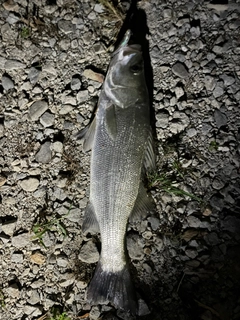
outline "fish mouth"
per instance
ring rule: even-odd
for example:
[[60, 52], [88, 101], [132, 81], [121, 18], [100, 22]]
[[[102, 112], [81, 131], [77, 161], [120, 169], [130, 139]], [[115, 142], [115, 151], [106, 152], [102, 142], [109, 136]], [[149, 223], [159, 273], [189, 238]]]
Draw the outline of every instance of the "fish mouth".
[[124, 57], [126, 55], [137, 53], [141, 53], [142, 52], [140, 44], [129, 44], [130, 41], [132, 36], [132, 31], [129, 29], [128, 29], [125, 34], [120, 44], [117, 49], [113, 52], [113, 56], [114, 56], [118, 53], [123, 50], [124, 54], [123, 52]]

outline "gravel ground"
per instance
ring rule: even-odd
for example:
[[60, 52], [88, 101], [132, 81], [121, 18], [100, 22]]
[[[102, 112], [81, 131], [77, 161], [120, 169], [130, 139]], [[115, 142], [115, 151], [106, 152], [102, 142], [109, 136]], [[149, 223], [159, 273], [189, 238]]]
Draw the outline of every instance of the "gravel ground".
[[[82, 142], [73, 138], [76, 133], [87, 125], [95, 107], [102, 83], [110, 58], [110, 52], [129, 6], [128, 2], [115, 1], [113, 7], [109, 8], [107, 1], [84, 0], [11, 0], [0, 3], [0, 240], [0, 320], [27, 319], [64, 319], [62, 312], [66, 312], [66, 319], [133, 319], [109, 306], [91, 306], [86, 302], [85, 293], [99, 256], [99, 240], [97, 236], [82, 236], [81, 225], [89, 193], [89, 155], [82, 152]], [[156, 202], [156, 213], [138, 224], [129, 225], [127, 241], [133, 276], [140, 304], [139, 319], [224, 320], [240, 319], [240, 299], [238, 291], [240, 284], [240, 180], [239, 176], [240, 130], [240, 1], [219, 5], [218, 1], [186, 0], [175, 1], [141, 0], [138, 5], [146, 14], [148, 29], [149, 52], [153, 71], [153, 103], [156, 121], [156, 147], [158, 151], [158, 172], [150, 177], [149, 188]], [[63, 318], [54, 316], [58, 311]]]

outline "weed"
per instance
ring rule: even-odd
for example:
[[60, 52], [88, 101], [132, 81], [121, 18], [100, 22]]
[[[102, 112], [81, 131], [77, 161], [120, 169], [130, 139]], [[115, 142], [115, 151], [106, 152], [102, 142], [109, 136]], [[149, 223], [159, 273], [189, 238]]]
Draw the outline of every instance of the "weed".
[[32, 227], [32, 231], [36, 235], [31, 238], [32, 241], [37, 240], [38, 240], [40, 244], [46, 248], [46, 247], [43, 241], [43, 237], [46, 232], [54, 231], [58, 231], [57, 232], [65, 237], [67, 236], [67, 231], [64, 226], [63, 223], [61, 223], [62, 220], [67, 217], [70, 212], [71, 208], [71, 205], [68, 211], [68, 212], [68, 213], [59, 218], [56, 218], [51, 220], [46, 223], [42, 224], [41, 223], [37, 223]]
[[71, 318], [67, 316], [67, 315], [64, 311], [63, 313], [56, 316], [50, 318], [50, 320], [71, 320]]
[[52, 315], [50, 319], [51, 320], [71, 320], [71, 318], [67, 316], [66, 312], [62, 312], [58, 309], [60, 308], [54, 307], [51, 309], [51, 313]]
[[219, 146], [219, 144], [214, 140], [212, 141], [211, 141], [209, 145], [209, 150], [211, 151], [215, 151], [213, 150], [217, 151]]
[[122, 22], [123, 22], [123, 18], [122, 14], [118, 8], [114, 6], [115, 5], [111, 2], [113, 1], [105, 0], [99, 0], [100, 3], [116, 16], [116, 18]]
[[21, 34], [20, 32], [21, 38], [25, 38], [25, 39], [30, 37], [31, 33], [31, 29], [29, 27], [23, 26], [21, 30]]
[[176, 181], [173, 181], [170, 176], [166, 176], [168, 175], [164, 173], [160, 175], [156, 173], [148, 176], [149, 185], [147, 186], [150, 188], [158, 186], [160, 187], [160, 189], [170, 194], [173, 194], [178, 196], [185, 197], [186, 196], [199, 202], [203, 202], [201, 201], [203, 200], [198, 197], [179, 188], [178, 188], [173, 185]]

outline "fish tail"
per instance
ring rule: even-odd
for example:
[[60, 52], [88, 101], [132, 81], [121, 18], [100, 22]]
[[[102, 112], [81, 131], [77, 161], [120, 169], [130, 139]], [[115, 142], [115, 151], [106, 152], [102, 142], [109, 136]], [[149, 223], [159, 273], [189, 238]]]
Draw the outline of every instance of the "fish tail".
[[130, 275], [129, 270], [127, 265], [124, 266], [122, 270], [115, 272], [104, 271], [102, 267], [101, 261], [99, 261], [93, 278], [91, 281], [88, 289], [87, 298], [90, 304], [94, 305], [101, 304], [105, 304], [109, 303], [113, 304], [115, 308], [121, 309], [134, 315], [137, 313], [137, 307], [136, 296], [132, 281]]

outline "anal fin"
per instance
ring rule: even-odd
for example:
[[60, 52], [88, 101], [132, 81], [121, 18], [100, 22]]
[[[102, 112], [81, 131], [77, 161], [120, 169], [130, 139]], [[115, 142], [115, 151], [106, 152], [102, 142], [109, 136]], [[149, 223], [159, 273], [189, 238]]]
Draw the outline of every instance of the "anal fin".
[[82, 232], [85, 233], [89, 232], [93, 234], [99, 232], [99, 224], [98, 224], [94, 210], [94, 208], [91, 202], [89, 202], [86, 208], [85, 213], [84, 220], [82, 226]]

